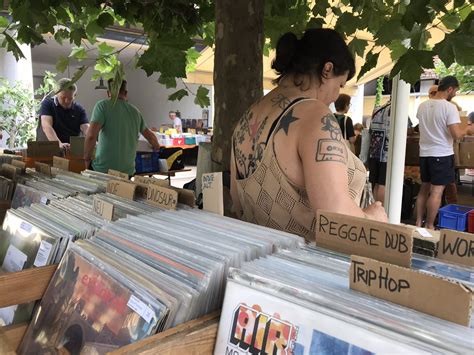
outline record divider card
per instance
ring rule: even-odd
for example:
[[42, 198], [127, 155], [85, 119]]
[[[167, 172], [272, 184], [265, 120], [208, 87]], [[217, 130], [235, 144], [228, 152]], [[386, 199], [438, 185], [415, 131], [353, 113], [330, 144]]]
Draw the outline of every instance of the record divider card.
[[[441, 318], [467, 327], [470, 323], [473, 291], [459, 283], [441, 277], [428, 275], [411, 269], [411, 264], [414, 228], [408, 226], [385, 223], [319, 210], [317, 214], [316, 237], [316, 246], [325, 248], [351, 255], [351, 262], [349, 280], [351, 289]], [[460, 235], [448, 232], [443, 234], [451, 237], [451, 244], [459, 243]]]

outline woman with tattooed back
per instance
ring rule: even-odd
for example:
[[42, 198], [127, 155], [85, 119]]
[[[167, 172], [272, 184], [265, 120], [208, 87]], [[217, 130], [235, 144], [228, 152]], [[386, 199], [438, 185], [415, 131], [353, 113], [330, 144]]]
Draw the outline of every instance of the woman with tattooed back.
[[275, 58], [272, 67], [280, 76], [276, 79], [277, 87], [253, 105], [240, 120], [234, 132], [231, 165], [231, 190], [235, 212], [244, 220], [301, 235], [310, 241], [315, 239], [316, 210], [322, 209], [339, 213], [383, 221], [387, 219], [384, 209], [378, 202], [362, 210], [359, 205], [366, 178], [366, 171], [361, 161], [346, 148], [338, 123], [328, 106], [338, 98], [340, 89], [355, 73], [354, 60], [342, 38], [332, 29], [309, 29], [300, 40], [292, 33], [285, 34], [278, 41]]

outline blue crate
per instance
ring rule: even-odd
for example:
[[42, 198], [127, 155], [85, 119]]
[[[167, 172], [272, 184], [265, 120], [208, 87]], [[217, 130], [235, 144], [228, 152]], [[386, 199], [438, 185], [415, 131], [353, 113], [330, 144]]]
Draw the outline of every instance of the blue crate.
[[144, 173], [155, 172], [159, 172], [159, 152], [137, 152], [135, 162], [135, 169], [137, 174]]
[[443, 228], [450, 229], [460, 231], [466, 231], [467, 227], [468, 216], [469, 212], [473, 210], [473, 207], [451, 204], [452, 205], [447, 205], [439, 209], [439, 220], [438, 227]]

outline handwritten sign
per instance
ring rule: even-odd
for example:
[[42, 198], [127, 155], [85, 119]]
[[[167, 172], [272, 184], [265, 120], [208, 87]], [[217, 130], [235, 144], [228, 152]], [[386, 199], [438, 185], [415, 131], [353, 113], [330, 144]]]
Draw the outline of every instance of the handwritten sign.
[[462, 284], [438, 277], [426, 274], [420, 272], [367, 258], [356, 256], [351, 256], [350, 276], [350, 289], [361, 292], [450, 321], [466, 326], [470, 325], [472, 295], [472, 291]]
[[153, 205], [167, 209], [173, 210], [176, 209], [178, 201], [178, 194], [175, 190], [160, 186], [154, 185], [150, 185], [148, 188], [147, 198], [147, 202]]
[[22, 172], [26, 170], [26, 164], [22, 161], [18, 159], [14, 159], [11, 161], [11, 165], [12, 165], [16, 167], [21, 169], [22, 171]]
[[127, 179], [127, 181], [129, 177], [128, 174], [115, 170], [111, 169], [108, 170], [108, 175], [110, 175], [122, 178], [123, 179]]
[[148, 185], [149, 184], [151, 184], [159, 186], [169, 187], [169, 180], [159, 179], [158, 179], [150, 177], [139, 176], [137, 175], [133, 177], [135, 182]]
[[113, 221], [114, 211], [114, 205], [111, 203], [104, 200], [97, 196], [93, 196], [93, 209], [95, 213], [99, 215], [103, 218], [109, 221]]
[[70, 161], [67, 159], [55, 156], [53, 158], [53, 167], [62, 170], [69, 171], [69, 165]]
[[441, 236], [439, 241], [437, 258], [465, 265], [470, 267], [474, 267], [474, 234], [466, 233], [450, 230], [441, 230]]
[[203, 204], [203, 209], [207, 211], [215, 213], [220, 215], [224, 215], [223, 188], [223, 182], [222, 173], [220, 172], [218, 173], [208, 173], [202, 175], [202, 182]]
[[132, 200], [134, 200], [133, 199], [135, 195], [136, 185], [135, 184], [123, 181], [115, 180], [110, 180], [107, 184], [107, 192], [112, 194]]
[[350, 255], [359, 255], [401, 266], [410, 267], [413, 245], [413, 229], [400, 225], [396, 225], [368, 220], [369, 219], [360, 218], [317, 210], [316, 242], [317, 246], [341, 252]]
[[38, 162], [35, 162], [35, 169], [36, 171], [49, 176], [52, 176], [51, 170], [51, 166], [47, 164]]

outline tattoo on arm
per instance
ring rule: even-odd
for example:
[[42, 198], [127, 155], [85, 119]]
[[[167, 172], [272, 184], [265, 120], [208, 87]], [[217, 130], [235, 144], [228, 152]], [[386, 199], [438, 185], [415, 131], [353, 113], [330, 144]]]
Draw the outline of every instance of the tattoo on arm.
[[322, 138], [317, 140], [316, 145], [316, 151], [315, 162], [336, 162], [346, 164], [347, 156], [347, 152], [345, 144], [342, 140], [342, 136], [340, 128], [338, 123], [335, 118], [332, 114], [328, 114], [323, 117], [321, 121], [323, 124], [322, 131], [329, 132], [331, 138]]

